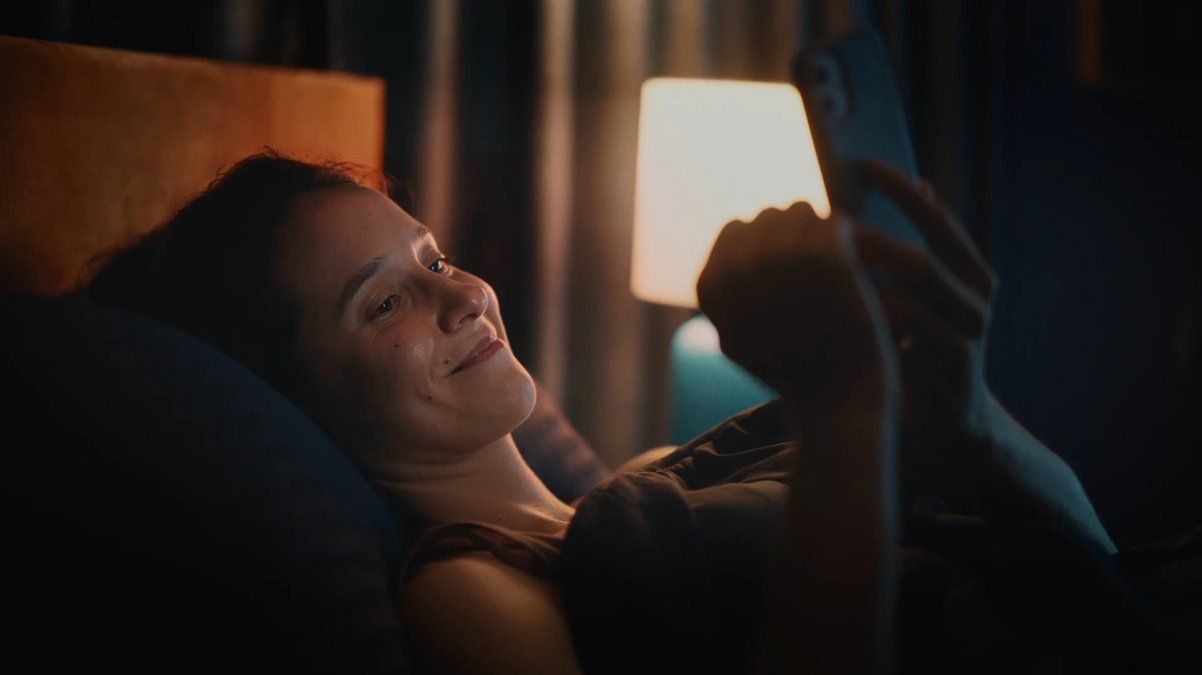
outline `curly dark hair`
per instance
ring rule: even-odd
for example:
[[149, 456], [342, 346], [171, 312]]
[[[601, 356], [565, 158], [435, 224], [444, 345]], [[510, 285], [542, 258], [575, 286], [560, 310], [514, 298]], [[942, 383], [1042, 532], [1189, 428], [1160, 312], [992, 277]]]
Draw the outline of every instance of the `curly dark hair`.
[[173, 217], [128, 246], [95, 257], [84, 271], [94, 273], [78, 292], [93, 301], [137, 312], [177, 327], [234, 358], [300, 405], [305, 397], [305, 372], [293, 353], [300, 312], [291, 299], [271, 285], [276, 236], [301, 196], [321, 189], [360, 185], [362, 172], [356, 165], [336, 162], [310, 163], [290, 158], [270, 149], [239, 161], [221, 173], [204, 191], [189, 200]]

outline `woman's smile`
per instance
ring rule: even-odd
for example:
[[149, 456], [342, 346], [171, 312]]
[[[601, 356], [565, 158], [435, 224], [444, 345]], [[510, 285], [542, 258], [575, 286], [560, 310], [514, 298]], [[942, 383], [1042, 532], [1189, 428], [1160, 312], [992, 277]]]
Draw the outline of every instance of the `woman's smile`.
[[463, 371], [485, 361], [504, 348], [504, 342], [490, 335], [482, 337], [470, 354], [452, 371], [451, 376]]

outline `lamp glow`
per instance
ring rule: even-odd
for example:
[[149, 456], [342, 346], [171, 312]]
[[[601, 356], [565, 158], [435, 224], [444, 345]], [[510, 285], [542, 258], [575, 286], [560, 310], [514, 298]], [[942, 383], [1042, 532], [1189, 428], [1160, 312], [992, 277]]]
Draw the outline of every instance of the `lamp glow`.
[[766, 207], [784, 208], [797, 201], [808, 201], [819, 216], [828, 217], [830, 207], [802, 101], [794, 86], [786, 84], [724, 80], [652, 78], [642, 86], [636, 179], [631, 288], [635, 296], [646, 301], [697, 308], [696, 281], [721, 228], [733, 219], [750, 220]]

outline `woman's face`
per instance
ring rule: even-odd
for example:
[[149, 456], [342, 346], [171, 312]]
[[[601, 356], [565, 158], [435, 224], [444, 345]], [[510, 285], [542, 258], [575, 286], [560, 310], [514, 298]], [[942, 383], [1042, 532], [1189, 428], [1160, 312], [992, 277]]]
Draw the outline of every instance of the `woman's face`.
[[309, 371], [312, 388], [308, 407], [331, 436], [370, 465], [395, 461], [396, 457], [371, 455], [404, 447], [406, 459], [421, 461], [423, 457], [470, 452], [506, 435], [525, 419], [534, 405], [534, 382], [509, 349], [493, 290], [483, 280], [448, 264], [428, 230], [380, 192], [362, 187], [339, 187], [312, 192], [300, 198], [277, 242], [279, 256], [273, 271], [275, 285], [295, 300], [300, 310], [297, 355]]

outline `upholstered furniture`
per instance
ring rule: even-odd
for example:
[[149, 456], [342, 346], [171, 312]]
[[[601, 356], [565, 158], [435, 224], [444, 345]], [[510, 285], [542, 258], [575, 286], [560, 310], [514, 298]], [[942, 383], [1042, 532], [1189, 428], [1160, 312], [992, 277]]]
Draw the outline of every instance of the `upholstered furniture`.
[[[392, 610], [392, 591], [411, 533], [402, 507], [385, 499], [292, 403], [231, 359], [198, 341], [155, 321], [71, 297], [93, 257], [152, 228], [230, 163], [267, 145], [302, 158], [337, 158], [379, 171], [384, 157], [384, 83], [378, 79], [157, 56], [0, 37], [0, 393], [5, 465], [0, 493], [8, 589], [0, 599], [7, 643], [18, 645], [0, 658], [4, 671], [66, 671], [69, 665], [104, 671], [149, 667], [162, 672], [393, 672], [405, 669], [402, 628]], [[541, 396], [536, 411], [514, 436], [534, 470], [564, 499], [573, 500], [608, 472], [550, 400]]]

